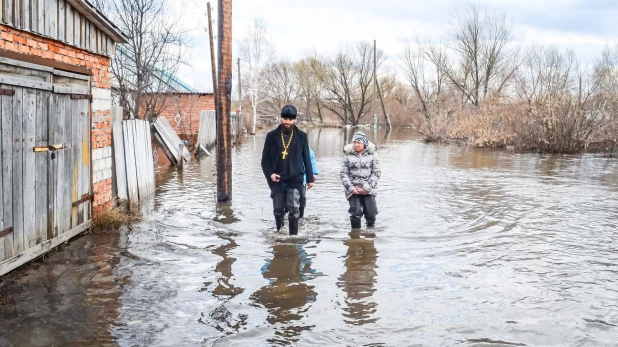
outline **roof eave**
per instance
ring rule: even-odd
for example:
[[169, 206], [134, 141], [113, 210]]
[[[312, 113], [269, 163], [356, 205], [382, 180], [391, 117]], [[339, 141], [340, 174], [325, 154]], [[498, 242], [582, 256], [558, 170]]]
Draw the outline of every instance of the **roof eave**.
[[66, 0], [70, 5], [82, 14], [89, 20], [98, 27], [117, 43], [127, 43], [128, 41], [127, 37], [105, 16], [86, 0]]

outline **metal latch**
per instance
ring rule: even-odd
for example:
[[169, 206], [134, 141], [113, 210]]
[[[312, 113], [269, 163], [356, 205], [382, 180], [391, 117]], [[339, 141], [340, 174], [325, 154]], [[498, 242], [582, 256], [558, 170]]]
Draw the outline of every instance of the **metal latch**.
[[94, 195], [88, 194], [84, 194], [80, 199], [72, 203], [72, 206], [75, 207], [85, 202], [90, 201], [93, 199]]
[[36, 152], [53, 151], [64, 148], [64, 145], [62, 144], [54, 144], [56, 145], [38, 146], [33, 148], [33, 151]]
[[65, 148], [63, 144], [54, 144], [56, 145], [40, 146], [34, 147], [33, 150], [35, 152], [40, 152], [51, 151], [51, 157], [52, 161], [56, 157], [55, 152], [57, 150]]
[[0, 238], [1, 238], [8, 235], [13, 232], [13, 227], [9, 227], [1, 231], [0, 232]]

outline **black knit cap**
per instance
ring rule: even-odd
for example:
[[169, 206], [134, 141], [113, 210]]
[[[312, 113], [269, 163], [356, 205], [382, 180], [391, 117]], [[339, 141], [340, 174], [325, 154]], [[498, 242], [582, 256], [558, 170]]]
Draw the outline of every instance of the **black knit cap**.
[[281, 117], [284, 118], [292, 119], [296, 119], [297, 115], [297, 111], [295, 107], [291, 105], [287, 105], [283, 107], [281, 111]]

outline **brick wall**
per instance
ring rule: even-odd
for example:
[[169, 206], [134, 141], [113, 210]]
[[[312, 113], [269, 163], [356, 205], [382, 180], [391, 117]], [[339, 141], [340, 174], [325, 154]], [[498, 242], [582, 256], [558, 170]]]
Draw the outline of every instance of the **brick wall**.
[[93, 99], [92, 106], [92, 157], [93, 190], [94, 194], [93, 211], [95, 219], [103, 211], [111, 209], [112, 205], [111, 172], [111, 75], [110, 67], [111, 63], [110, 57], [95, 54], [66, 44], [61, 42], [19, 30], [0, 24], [0, 49], [44, 58], [71, 65], [87, 68], [91, 70], [91, 82]]
[[[205, 110], [215, 110], [214, 103], [214, 94], [194, 93], [192, 94], [169, 94], [157, 96], [164, 106], [160, 115], [166, 118], [180, 137], [184, 139], [188, 136], [197, 135], [199, 128], [200, 111]], [[140, 118], [143, 118], [143, 110], [140, 114]]]

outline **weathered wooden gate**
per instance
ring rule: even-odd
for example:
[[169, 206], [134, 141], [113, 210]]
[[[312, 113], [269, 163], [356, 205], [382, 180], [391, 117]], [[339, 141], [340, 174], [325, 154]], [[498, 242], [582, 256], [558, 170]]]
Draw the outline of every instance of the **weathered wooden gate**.
[[0, 120], [1, 168], [0, 211], [0, 276], [41, 255], [89, 227], [91, 223], [90, 111], [89, 77], [38, 65], [0, 58]]

